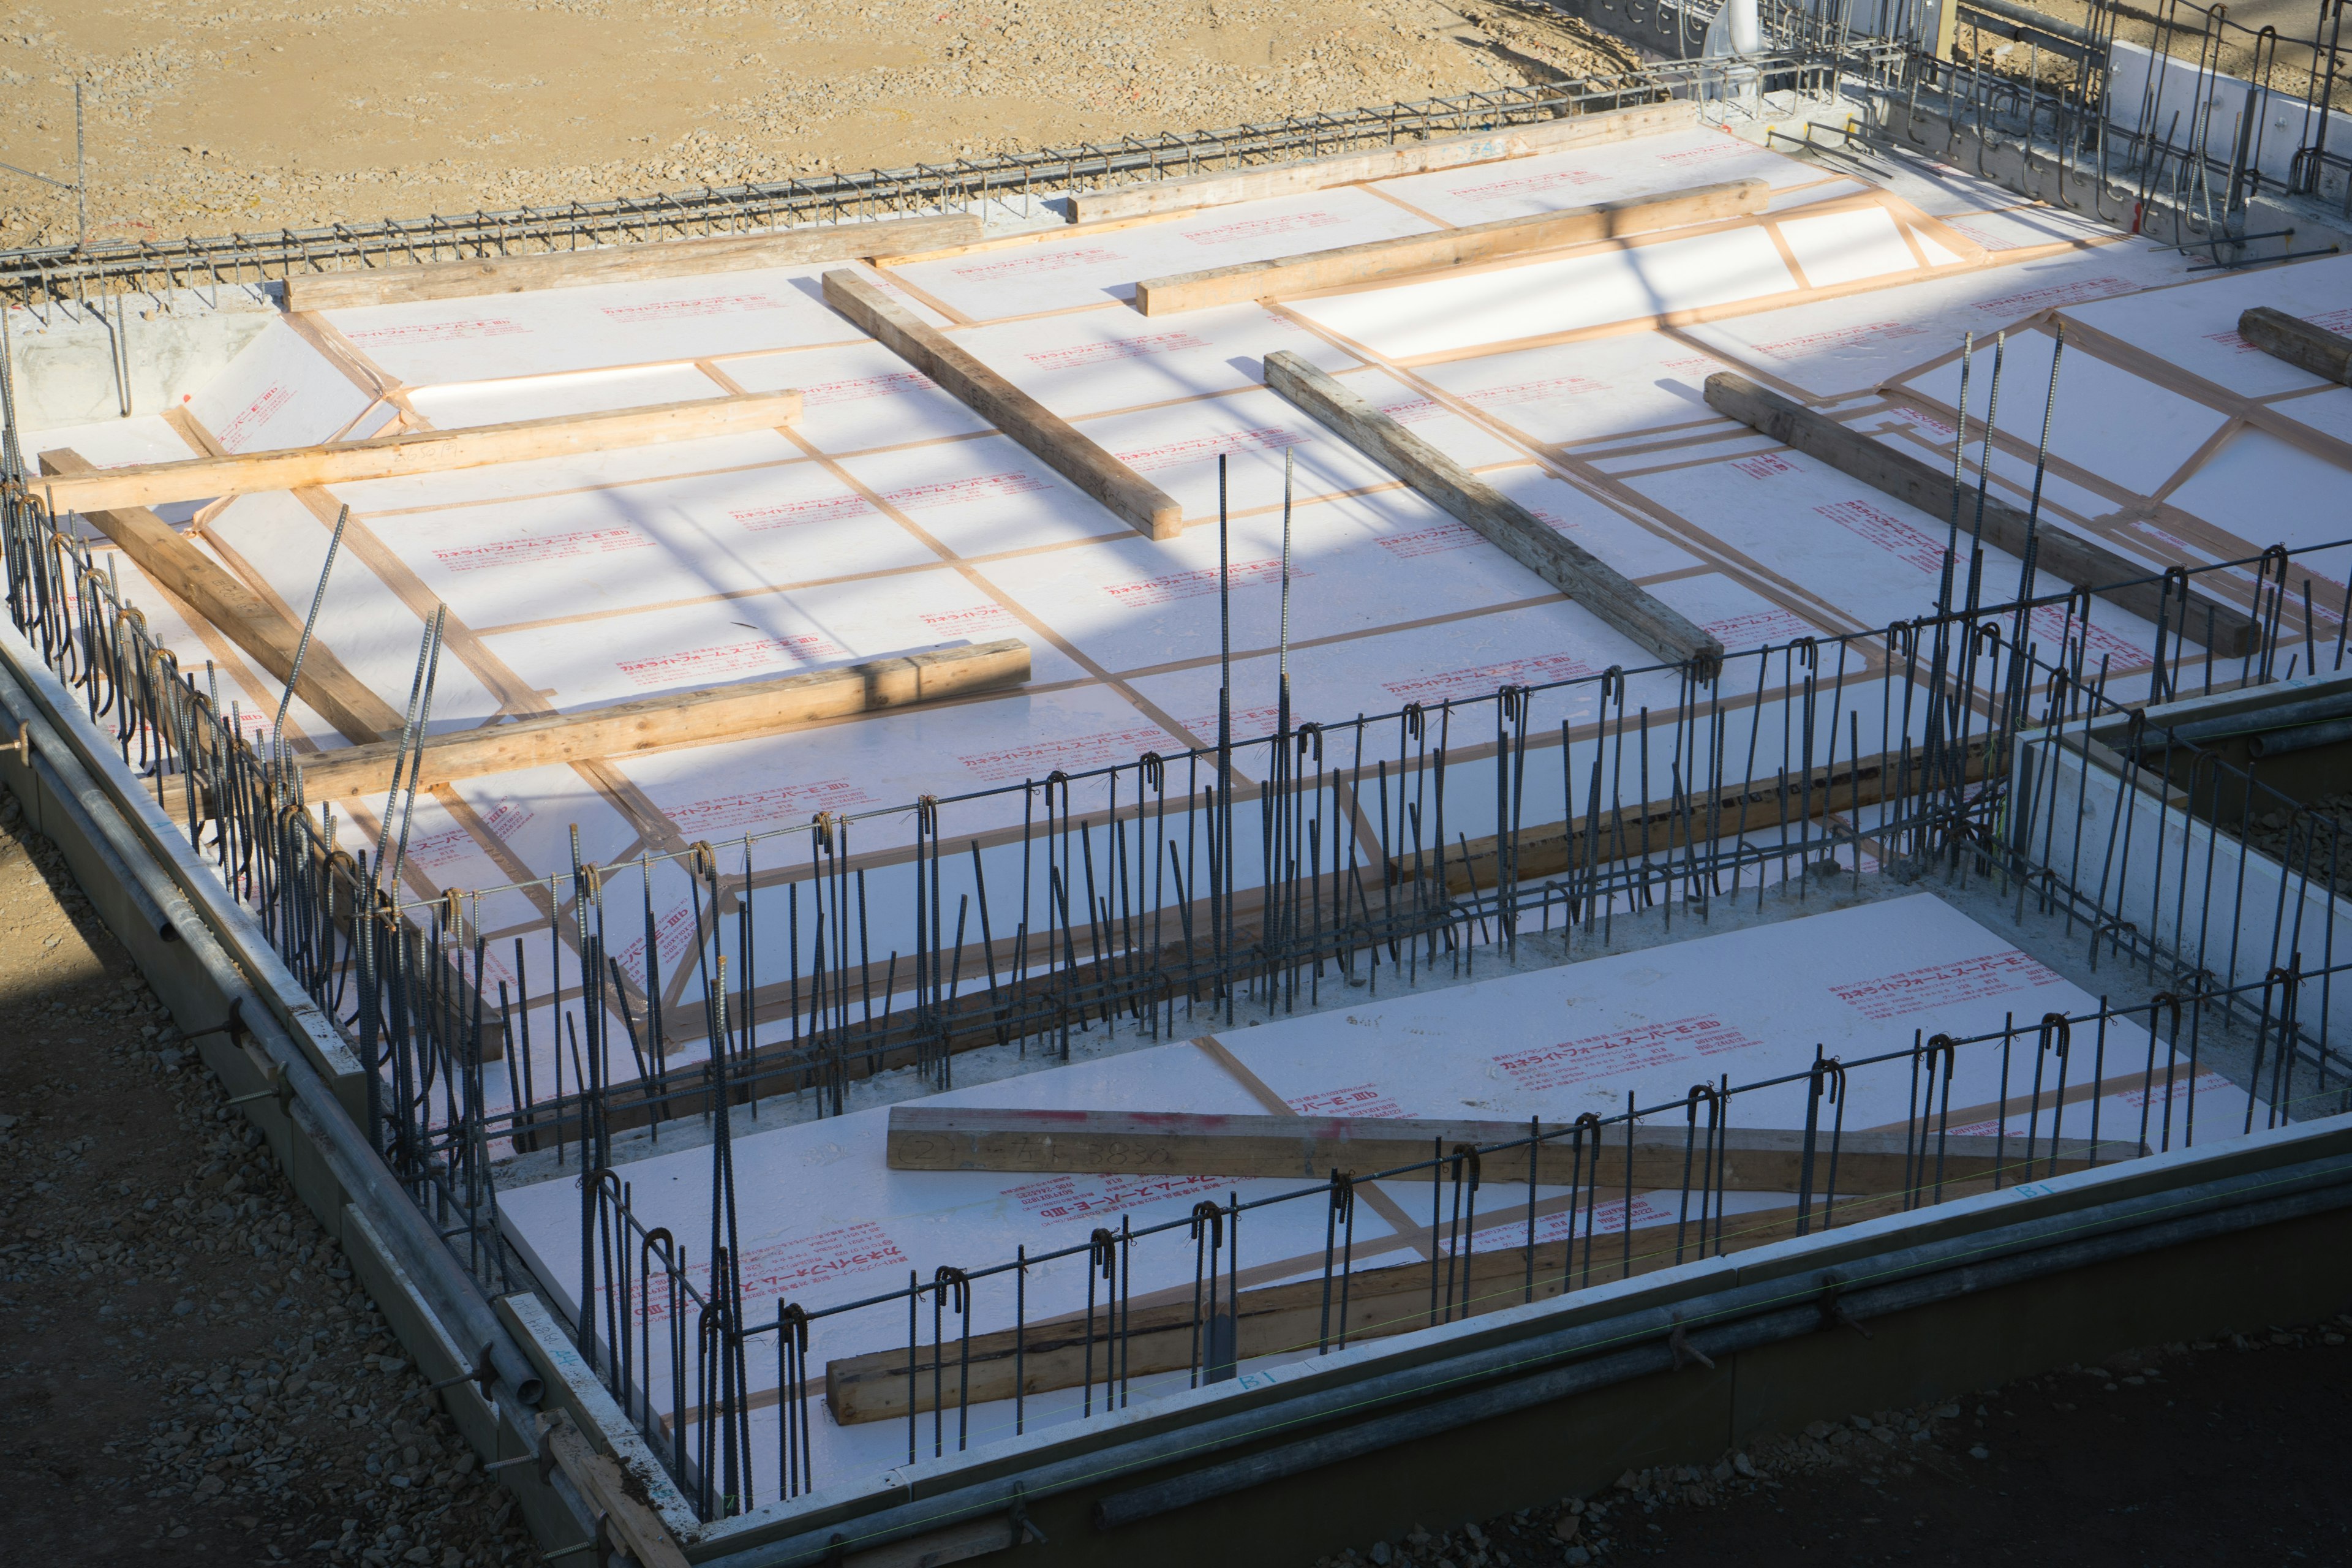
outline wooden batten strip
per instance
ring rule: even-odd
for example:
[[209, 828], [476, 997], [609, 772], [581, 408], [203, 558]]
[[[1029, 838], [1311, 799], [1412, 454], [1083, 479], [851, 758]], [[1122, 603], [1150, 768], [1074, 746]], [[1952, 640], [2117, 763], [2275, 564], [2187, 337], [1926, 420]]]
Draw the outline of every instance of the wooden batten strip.
[[1378, 284], [1500, 258], [1763, 212], [1771, 192], [1765, 181], [1751, 179], [1695, 186], [1658, 195], [1603, 203], [1144, 280], [1136, 285], [1135, 308], [1149, 317], [1267, 298]]
[[784, 390], [445, 430], [426, 430], [352, 441], [104, 468], [87, 468], [52, 487], [58, 508], [84, 511], [205, 499], [256, 491], [312, 488], [645, 446], [775, 427], [798, 418], [803, 399], [798, 391]]
[[739, 271], [886, 255], [965, 243], [980, 237], [982, 220], [968, 214], [813, 226], [774, 232], [612, 246], [532, 255], [478, 258], [347, 272], [294, 275], [285, 282], [288, 310], [312, 311]]
[[1295, 353], [1278, 350], [1265, 359], [1266, 385], [1330, 428], [1448, 514], [1466, 524], [1642, 647], [1670, 663], [1696, 663], [1703, 676], [1720, 667], [1725, 650], [1715, 637], [1411, 432], [1366, 400]]
[[[421, 783], [426, 788], [485, 774], [615, 757], [770, 733], [801, 723], [1019, 685], [1031, 676], [1031, 650], [1021, 639], [1004, 639], [748, 683], [673, 693], [572, 714], [541, 716], [432, 738], [424, 745]], [[335, 799], [382, 793], [391, 785], [398, 747], [389, 742], [354, 747], [306, 761], [302, 772], [308, 798]]]
[[1182, 510], [1177, 501], [944, 334], [929, 326], [853, 270], [836, 269], [823, 275], [826, 301], [865, 331], [1145, 535], [1157, 541], [1176, 537], [1182, 529]]
[[[1707, 405], [1776, 440], [1934, 517], [1948, 517], [1953, 497], [1952, 476], [1731, 372], [1713, 374], [1704, 384]], [[2121, 608], [2154, 622], [2162, 610], [2177, 631], [2200, 641], [2210, 611], [2214, 652], [2224, 657], [2242, 657], [2252, 645], [2256, 628], [2245, 613], [2191, 587], [2188, 605], [2163, 609], [2165, 584], [2146, 566], [2045, 521], [2035, 525], [2037, 567], [2060, 582], [2087, 588]], [[2010, 553], [2022, 555], [2028, 531], [2028, 514], [1988, 495], [1983, 503], [1983, 539]], [[1963, 496], [1963, 522], [1974, 530], [1976, 498]]]

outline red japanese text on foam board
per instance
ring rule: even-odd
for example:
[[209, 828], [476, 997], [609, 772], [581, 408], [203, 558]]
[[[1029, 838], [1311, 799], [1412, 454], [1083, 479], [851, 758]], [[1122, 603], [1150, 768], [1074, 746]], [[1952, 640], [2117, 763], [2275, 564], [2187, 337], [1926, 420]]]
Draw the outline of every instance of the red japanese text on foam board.
[[2021, 951], [2007, 951], [1903, 972], [1874, 979], [1829, 986], [1832, 994], [1872, 1020], [1888, 1019], [1942, 1006], [2060, 984], [2060, 975]]
[[1322, 209], [1306, 212], [1232, 222], [1204, 228], [1178, 230], [1181, 237], [1198, 245], [1206, 247], [1246, 242], [1287, 234], [1328, 227], [1343, 224], [1343, 217]]
[[[894, 1241], [873, 1222], [861, 1223], [750, 1249], [740, 1261], [745, 1298], [753, 1300], [796, 1297], [835, 1279], [852, 1278], [881, 1268], [905, 1268], [909, 1261]], [[630, 1310], [655, 1322], [666, 1321], [672, 1311], [667, 1291], [658, 1287], [644, 1293], [643, 1302], [633, 1301]], [[686, 1271], [690, 1281], [707, 1295], [709, 1277], [709, 1263], [689, 1262]]]
[[[691, 900], [681, 900], [656, 918], [655, 939], [664, 965], [676, 964], [688, 951], [698, 945], [698, 915]], [[620, 949], [617, 955], [625, 972], [642, 973], [646, 950], [642, 921], [631, 928], [637, 933]]]
[[[2179, 1100], [2185, 1103], [2192, 1089], [2198, 1094], [2204, 1095], [2234, 1087], [2227, 1078], [2218, 1073], [2205, 1071], [2198, 1074], [2192, 1082], [2184, 1075], [2177, 1075], [2169, 1085], [2160, 1081], [2146, 1087], [2126, 1090], [2114, 1097], [2135, 1110], [2152, 1105], [2161, 1112], [2168, 1100]], [[2088, 1125], [2086, 1118], [2083, 1123], [2086, 1133]]]
[[[1794, 360], [1820, 352], [1925, 335], [1927, 329], [1912, 323], [1888, 320], [1826, 330], [1754, 345], [1756, 351], [1781, 360]], [[1712, 363], [1702, 360], [1701, 366]]]
[[520, 537], [432, 551], [436, 561], [446, 570], [457, 573], [532, 564], [653, 547], [655, 542], [629, 528], [620, 527]]
[[1231, 1185], [1229, 1179], [1211, 1175], [1154, 1176], [1108, 1174], [1097, 1176], [1056, 1176], [1009, 1189], [1004, 1194], [1029, 1214], [1049, 1226], [1128, 1212], [1149, 1203], [1203, 1195]]
[[602, 312], [609, 319], [625, 325], [783, 309], [786, 302], [763, 294], [710, 296], [694, 299], [602, 307]]
[[1727, 649], [1738, 650], [1786, 642], [1801, 637], [1819, 636], [1818, 629], [1791, 613], [1773, 606], [1703, 622], [1702, 628]]
[[986, 635], [1018, 634], [1024, 625], [1012, 610], [1001, 605], [989, 604], [957, 610], [926, 613], [919, 617], [926, 626], [943, 637], [967, 637]]
[[[1124, 608], [1150, 607], [1217, 593], [1219, 586], [1219, 571], [1206, 568], [1169, 574], [1144, 580], [1103, 585], [1101, 590]], [[1279, 557], [1255, 561], [1233, 563], [1226, 568], [1225, 580], [1232, 588], [1279, 584], [1283, 572]], [[1312, 575], [1293, 563], [1289, 574], [1294, 581]]]
[[[1237, 739], [1253, 739], [1272, 734], [1276, 728], [1280, 710], [1273, 704], [1250, 708], [1234, 710], [1231, 715], [1232, 733]], [[1218, 731], [1218, 715], [1213, 711], [1181, 721], [1185, 728], [1193, 733], [1213, 740]], [[1294, 723], [1300, 717], [1294, 712]]]
[[789, 637], [760, 637], [683, 650], [642, 659], [620, 661], [615, 667], [637, 686], [666, 687], [702, 683], [741, 673], [845, 657], [847, 650], [821, 634], [810, 633]]
[[1887, 553], [1923, 573], [1940, 573], [1945, 552], [1943, 544], [1895, 515], [1865, 500], [1851, 500], [1815, 507], [1816, 511]]
[[1380, 411], [1397, 422], [1407, 425], [1423, 423], [1448, 413], [1442, 404], [1433, 399], [1424, 397], [1402, 399], [1394, 402], [1376, 405]]
[[[1619, 1235], [1626, 1229], [1627, 1204], [1622, 1198], [1592, 1204], [1589, 1216], [1583, 1205], [1540, 1215], [1536, 1226], [1537, 1243], [1566, 1241], [1572, 1235], [1580, 1240], [1588, 1232], [1596, 1237]], [[1636, 1194], [1632, 1205], [1632, 1227], [1636, 1229], [1675, 1223], [1676, 1215], [1672, 1198], [1663, 1202], [1647, 1194]], [[1546, 1148], [1542, 1158], [1548, 1170], [1557, 1157], [1563, 1180], [1573, 1170], [1574, 1155], [1564, 1141]], [[1512, 1244], [1524, 1240], [1524, 1228], [1507, 1232]], [[1606, 1268], [1606, 1258], [1595, 1258], [1595, 1268]], [[1580, 1252], [1575, 1266], [1580, 1270], [1584, 1265]], [[1692, 1218], [1697, 1217], [1695, 1205]]]
[[1457, 199], [1475, 203], [1506, 200], [1566, 187], [1573, 187], [1605, 182], [1607, 176], [1596, 172], [1581, 169], [1567, 169], [1478, 184], [1453, 188], [1447, 194]]
[[1795, 468], [1775, 453], [1766, 452], [1733, 460], [1728, 466], [1750, 479], [1763, 479], [1795, 471]]
[[1482, 407], [1515, 405], [1549, 401], [1557, 398], [1580, 395], [1607, 390], [1606, 384], [1587, 377], [1571, 375], [1547, 378], [1463, 394], [1464, 400]]
[[1023, 494], [1050, 488], [1048, 480], [1025, 472], [1015, 471], [908, 487], [887, 493], [882, 499], [903, 510], [914, 510]]
[[1713, 1014], [1701, 1014], [1658, 1023], [1633, 1026], [1546, 1046], [1507, 1052], [1492, 1058], [1522, 1090], [1542, 1090], [1569, 1087], [1600, 1078], [1689, 1061], [1757, 1046], [1760, 1043]]
[[2133, 291], [2138, 286], [2120, 277], [2106, 276], [2077, 280], [1975, 302], [1972, 309], [1980, 313], [2008, 316]]
[[362, 345], [406, 346], [470, 341], [527, 333], [528, 329], [508, 318], [479, 318], [455, 321], [415, 323], [361, 330], [346, 333], [351, 342]]
[[1146, 750], [1165, 750], [1172, 744], [1171, 738], [1155, 725], [1037, 742], [1002, 751], [961, 755], [956, 760], [983, 782], [999, 783], [1044, 778], [1056, 771], [1074, 773], [1094, 768], [1133, 762]]
[[503, 838], [518, 832], [534, 817], [535, 814], [531, 808], [518, 802], [509, 800], [500, 802], [483, 817], [484, 826], [493, 834]]
[[800, 824], [820, 812], [836, 812], [877, 804], [875, 798], [845, 777], [750, 791], [665, 809], [671, 819], [689, 839], [716, 837], [769, 824]]
[[1482, 535], [1464, 523], [1454, 522], [1380, 539], [1376, 542], [1384, 550], [1402, 560], [1475, 546], [1486, 542]]
[[[2323, 330], [2342, 335], [2352, 334], [2352, 308], [2305, 315], [2302, 319]], [[2205, 334], [2207, 340], [2239, 353], [2263, 353], [2233, 330], [2217, 333]]]
[[479, 850], [471, 834], [462, 827], [450, 828], [409, 839], [405, 858], [407, 862], [427, 871], [436, 871], [459, 862]]
[[977, 262], [950, 269], [955, 277], [969, 282], [982, 282], [1055, 272], [1085, 266], [1121, 262], [1129, 259], [1119, 253], [1096, 247], [1088, 247], [1029, 255], [995, 262]]
[[1711, 142], [1697, 147], [1665, 153], [1657, 155], [1659, 162], [1678, 166], [1686, 166], [1743, 156], [1757, 151], [1753, 146], [1726, 133], [1721, 140]]
[[1286, 1103], [1298, 1115], [1345, 1118], [1400, 1118], [1408, 1114], [1394, 1099], [1371, 1084], [1365, 1084], [1299, 1097], [1286, 1097]]
[[1218, 456], [1254, 450], [1278, 449], [1310, 443], [1313, 437], [1278, 427], [1261, 427], [1249, 430], [1202, 437], [1114, 454], [1137, 472], [1148, 472], [1208, 461]]
[[802, 387], [804, 406], [813, 407], [904, 395], [934, 387], [934, 383], [919, 372], [905, 371], [867, 377], [824, 383]]
[[1047, 370], [1066, 370], [1123, 360], [1210, 347], [1206, 342], [1190, 331], [1177, 331], [1169, 332], [1074, 345], [1034, 352], [1024, 355], [1032, 363]]
[[2129, 668], [2150, 661], [2153, 650], [2105, 627], [2086, 624], [2078, 615], [2070, 620], [2064, 606], [2043, 605], [2031, 612], [2032, 629], [2045, 649], [2055, 651], [2063, 639], [2075, 643], [2087, 642], [2087, 658], [2095, 663], [2104, 657], [2113, 668]]
[[244, 451], [248, 441], [281, 410], [292, 401], [292, 394], [282, 385], [273, 382], [225, 425], [216, 437], [224, 449], [233, 452]]
[[1459, 697], [1490, 694], [1502, 685], [1538, 685], [1594, 674], [1592, 667], [1580, 657], [1563, 653], [1527, 658], [1384, 683], [1384, 689], [1402, 700], [1427, 702]]
[[761, 531], [840, 520], [869, 513], [875, 510], [866, 499], [853, 493], [731, 510], [727, 516], [749, 531]]

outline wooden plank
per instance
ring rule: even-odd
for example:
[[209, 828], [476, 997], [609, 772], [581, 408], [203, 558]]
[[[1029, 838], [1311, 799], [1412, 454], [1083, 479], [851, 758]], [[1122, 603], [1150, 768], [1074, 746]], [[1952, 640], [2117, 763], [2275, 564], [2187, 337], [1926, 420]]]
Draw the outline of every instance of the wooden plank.
[[[1528, 1179], [1528, 1122], [1443, 1119], [1339, 1118], [976, 1108], [904, 1104], [889, 1109], [887, 1163], [895, 1170], [1251, 1177], [1320, 1182], [1336, 1170], [1360, 1177], [1431, 1162], [1438, 1152], [1486, 1147], [1479, 1172], [1483, 1183], [1525, 1184]], [[1588, 1142], [1581, 1165], [1584, 1178], [1603, 1187], [1679, 1188], [1693, 1167], [1688, 1133], [1680, 1125], [1618, 1130], [1596, 1152]], [[1792, 1192], [1801, 1186], [1806, 1136], [1801, 1129], [1733, 1128], [1721, 1134], [1719, 1186], [1727, 1191]], [[1903, 1131], [1849, 1131], [1839, 1145], [1839, 1187], [1851, 1192], [1896, 1191], [1913, 1182], [1916, 1140]], [[1941, 1150], [1947, 1181], [1977, 1180], [2022, 1158], [2021, 1139], [1948, 1137]], [[1538, 1147], [1538, 1184], [1567, 1184], [1579, 1162], [1564, 1123], [1538, 1129], [1557, 1138]], [[2087, 1167], [2088, 1141], [2071, 1141], [2056, 1163], [2060, 1172]], [[1826, 1137], [1818, 1142], [1815, 1184], [1826, 1179]], [[1447, 1168], [1436, 1167], [1435, 1179], [1451, 1180]]]
[[[767, 734], [796, 724], [1019, 685], [1031, 677], [1031, 653], [1024, 641], [1010, 638], [972, 646], [961, 646], [754, 682], [676, 692], [570, 714], [545, 715], [434, 737], [424, 745], [420, 786], [427, 790], [465, 778]], [[394, 742], [350, 748], [304, 761], [302, 774], [307, 798], [325, 800], [381, 794], [390, 787], [398, 745]]]
[[1183, 518], [1178, 502], [946, 336], [927, 325], [852, 270], [837, 269], [823, 275], [826, 301], [863, 330], [1148, 537], [1161, 541], [1178, 536]]
[[82, 511], [400, 477], [679, 441], [782, 426], [800, 416], [803, 399], [798, 390], [735, 395], [596, 413], [563, 416], [447, 430], [430, 430], [313, 446], [86, 470], [52, 487], [58, 507]]
[[1279, 350], [1265, 358], [1266, 384], [1451, 515], [1476, 531], [1530, 570], [1648, 651], [1669, 662], [1696, 664], [1703, 679], [1720, 667], [1724, 648], [1712, 636], [1417, 437], [1360, 396], [1292, 352]]
[[957, 215], [856, 224], [818, 226], [769, 233], [623, 245], [530, 255], [470, 258], [348, 272], [293, 275], [285, 283], [289, 311], [320, 310], [729, 272], [891, 254], [969, 242], [979, 237], [982, 224], [975, 216]]
[[2238, 332], [2250, 344], [2313, 374], [2341, 384], [2352, 384], [2352, 340], [2271, 307], [2254, 307], [2241, 313]]
[[[1952, 476], [1733, 373], [1709, 375], [1704, 392], [1709, 406], [1937, 519], [1949, 519], [1953, 497]], [[2152, 621], [2158, 616], [2165, 585], [2146, 566], [2048, 522], [2036, 526], [2038, 568], [2061, 582], [2087, 588], [2117, 606]], [[2192, 639], [2202, 637], [2208, 608], [2212, 614], [2215, 653], [2228, 657], [2242, 657], [2252, 645], [2256, 628], [2245, 613], [2192, 587], [2186, 616], [2177, 597], [2167, 616], [2176, 632], [2186, 630]], [[2021, 556], [2027, 534], [2027, 513], [1988, 495], [1984, 504], [1983, 539], [1990, 544]], [[1974, 529], [1977, 499], [1971, 487], [1961, 497], [1964, 536]]]
[[1771, 191], [1766, 181], [1752, 179], [1694, 186], [1657, 195], [1621, 200], [1143, 280], [1136, 287], [1135, 308], [1149, 317], [1310, 291], [1362, 286], [1532, 252], [1764, 211]]
[[1606, 143], [1688, 128], [1696, 122], [1696, 103], [1689, 100], [1668, 101], [1501, 128], [1482, 132], [1335, 154], [1270, 167], [1221, 171], [1077, 194], [1071, 197], [1074, 223], [1176, 212], [1295, 194], [1495, 160]]
[[[162, 586], [184, 601], [282, 684], [291, 675], [301, 628], [144, 507], [87, 510], [83, 515]], [[343, 665], [317, 634], [304, 657], [298, 695], [347, 739], [368, 743], [403, 728], [403, 718]], [[68, 448], [41, 454], [43, 471], [63, 477], [95, 471], [95, 467]]]
[[656, 1511], [643, 1500], [646, 1483], [630, 1477], [616, 1459], [592, 1447], [565, 1411], [541, 1412], [536, 1419], [543, 1440], [572, 1483], [602, 1510], [608, 1529], [644, 1568], [687, 1568], [687, 1560]]

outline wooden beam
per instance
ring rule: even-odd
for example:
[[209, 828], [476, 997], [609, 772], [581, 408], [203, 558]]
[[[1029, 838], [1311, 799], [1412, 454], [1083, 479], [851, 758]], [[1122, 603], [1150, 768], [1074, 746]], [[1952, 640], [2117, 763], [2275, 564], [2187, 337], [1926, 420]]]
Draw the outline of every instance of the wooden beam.
[[2301, 319], [2270, 307], [2254, 307], [2241, 313], [2238, 332], [2250, 344], [2313, 374], [2340, 384], [2352, 384], [2352, 340]]
[[[1359, 1177], [1430, 1162], [1437, 1152], [1489, 1147], [1479, 1166], [1483, 1182], [1525, 1184], [1529, 1176], [1527, 1122], [935, 1107], [906, 1103], [889, 1108], [887, 1162], [893, 1170], [1253, 1177], [1321, 1182], [1336, 1170]], [[1680, 1187], [1692, 1147], [1683, 1126], [1658, 1126], [1615, 1132], [1598, 1148], [1583, 1150], [1582, 1178], [1605, 1189]], [[1801, 1129], [1733, 1128], [1718, 1135], [1719, 1187], [1727, 1191], [1794, 1192], [1801, 1186], [1807, 1136]], [[1839, 1141], [1839, 1186], [1849, 1192], [1896, 1191], [1916, 1180], [1916, 1138], [1902, 1131], [1849, 1131]], [[1953, 1181], [1987, 1177], [2023, 1158], [2021, 1139], [1948, 1137], [1939, 1149], [1944, 1175]], [[1539, 1184], [1566, 1185], [1580, 1162], [1564, 1123], [1539, 1128], [1556, 1140], [1538, 1146], [1535, 1173]], [[2060, 1157], [2060, 1171], [2086, 1168], [2090, 1147], [2086, 1141]], [[1817, 1146], [1816, 1184], [1825, 1174], [1828, 1142]], [[1436, 1167], [1435, 1179], [1451, 1180], [1448, 1167]]]
[[686, 440], [780, 426], [800, 416], [802, 393], [745, 394], [588, 414], [570, 415], [446, 430], [431, 430], [320, 445], [87, 470], [53, 486], [55, 502], [61, 509], [83, 511], [393, 478]]
[[687, 1568], [686, 1558], [654, 1508], [648, 1504], [645, 1479], [629, 1474], [615, 1458], [593, 1448], [565, 1411], [541, 1412], [535, 1417], [543, 1441], [575, 1488], [596, 1506], [610, 1531], [644, 1568]]
[[530, 255], [482, 258], [333, 273], [297, 274], [286, 279], [286, 307], [290, 311], [312, 311], [730, 272], [892, 254], [971, 242], [981, 237], [982, 225], [975, 216], [958, 215], [856, 224], [814, 226], [771, 233], [619, 245]]
[[1136, 286], [1135, 309], [1149, 317], [1310, 291], [1367, 286], [1521, 254], [1764, 211], [1771, 191], [1766, 181], [1751, 179], [1691, 187], [1659, 195], [1616, 201], [1143, 280]]
[[1265, 358], [1266, 384], [1454, 518], [1467, 525], [1641, 647], [1668, 662], [1696, 664], [1704, 679], [1720, 667], [1724, 650], [1716, 638], [1450, 458], [1333, 378], [1290, 351], [1276, 351]]
[[[434, 737], [424, 747], [420, 788], [427, 789], [469, 777], [769, 734], [793, 725], [1022, 684], [1031, 677], [1031, 650], [1019, 639], [1002, 639], [741, 684], [675, 692], [575, 713], [541, 716]], [[324, 800], [383, 794], [392, 784], [397, 742], [358, 746], [304, 761], [302, 773], [307, 798]]]
[[[1711, 374], [1704, 385], [1709, 406], [1936, 518], [1948, 519], [1954, 493], [1952, 476], [1731, 372]], [[2215, 653], [2227, 657], [2242, 657], [2253, 643], [2255, 626], [2243, 612], [2192, 587], [2186, 608], [2177, 602], [2163, 612], [2164, 583], [2149, 568], [2049, 522], [2036, 525], [2037, 567], [2061, 582], [2085, 588], [2122, 608], [2154, 622], [2162, 612], [2176, 632], [2202, 638], [2208, 609], [2211, 612]], [[1986, 542], [2021, 557], [2027, 536], [2028, 514], [1988, 495], [1984, 504], [1983, 537]], [[1973, 530], [1977, 498], [1970, 489], [1961, 495], [1963, 534]]]
[[[155, 582], [190, 605], [281, 684], [290, 677], [301, 628], [145, 507], [86, 510], [83, 514]], [[377, 696], [315, 635], [304, 658], [297, 694], [348, 740], [368, 743], [403, 728], [403, 716]], [[43, 472], [66, 477], [96, 471], [95, 467], [68, 448], [42, 453]]]
[[1166, 540], [1181, 534], [1182, 520], [1180, 503], [940, 332], [927, 325], [852, 270], [837, 269], [823, 275], [825, 300], [857, 326], [1150, 539]]
[[1441, 138], [1336, 154], [1270, 167], [1223, 171], [1076, 194], [1071, 198], [1074, 222], [1082, 223], [1163, 214], [1266, 198], [1518, 156], [1601, 144], [1688, 128], [1697, 122], [1695, 100], [1668, 101], [1499, 128], [1472, 135]]

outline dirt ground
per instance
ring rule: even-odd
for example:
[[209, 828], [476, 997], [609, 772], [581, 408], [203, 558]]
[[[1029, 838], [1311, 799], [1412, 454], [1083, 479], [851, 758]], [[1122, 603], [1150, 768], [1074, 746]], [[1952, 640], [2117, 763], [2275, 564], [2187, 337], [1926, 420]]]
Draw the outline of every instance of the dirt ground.
[[484, 1477], [337, 1254], [107, 933], [46, 840], [26, 832], [16, 800], [0, 793], [0, 1533], [8, 1561], [48, 1565], [318, 1563], [458, 1568], [539, 1563], [501, 1491]]
[[[155, 238], [457, 212], [877, 167], [1178, 129], [1205, 129], [1623, 68], [1633, 52], [1528, 0], [0, 0], [0, 161], [70, 183], [74, 165], [73, 79], [84, 79], [90, 239]], [[74, 240], [74, 196], [0, 171], [0, 247]]]
[[1638, 1560], [1660, 1568], [1820, 1568], [1822, 1564], [2027, 1563], [2080, 1564], [2086, 1568], [2228, 1568], [2352, 1562], [2352, 1498], [2339, 1483], [2352, 1401], [2352, 1313], [2324, 1323], [2287, 1328], [2258, 1325], [2216, 1341], [2119, 1350], [2096, 1367], [2078, 1365], [1919, 1410], [1864, 1413], [1760, 1440], [1708, 1466], [1627, 1473], [1612, 1489], [1440, 1534], [1424, 1530], [1319, 1562], [1316, 1568], [1574, 1568]]

